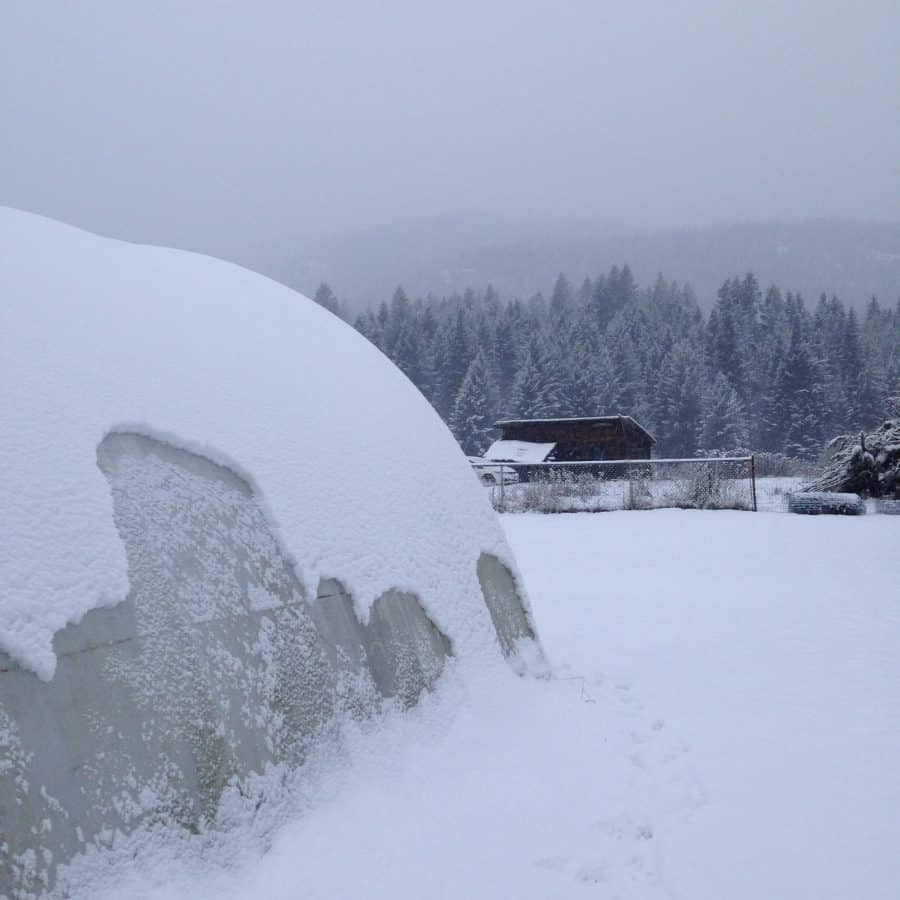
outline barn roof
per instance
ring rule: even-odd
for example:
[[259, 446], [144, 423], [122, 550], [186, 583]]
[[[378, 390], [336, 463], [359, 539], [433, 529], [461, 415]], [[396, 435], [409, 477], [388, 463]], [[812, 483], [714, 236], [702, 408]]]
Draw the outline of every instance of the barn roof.
[[532, 424], [557, 424], [562, 425], [583, 424], [587, 425], [591, 424], [628, 422], [635, 428], [643, 433], [651, 442], [655, 443], [653, 436], [631, 416], [618, 414], [612, 415], [585, 417], [549, 418], [519, 419], [508, 419], [497, 421], [494, 426], [498, 428], [521, 426]]

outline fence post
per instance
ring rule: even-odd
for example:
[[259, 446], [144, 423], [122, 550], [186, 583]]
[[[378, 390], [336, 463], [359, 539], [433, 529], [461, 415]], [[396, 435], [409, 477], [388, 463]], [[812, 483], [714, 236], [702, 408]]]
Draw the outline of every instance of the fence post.
[[503, 466], [501, 462], [499, 475], [500, 477], [500, 510], [501, 512], [505, 511], [504, 474]]
[[758, 511], [757, 499], [756, 478], [755, 455], [751, 453], [750, 460], [751, 490], [752, 504], [752, 511]]

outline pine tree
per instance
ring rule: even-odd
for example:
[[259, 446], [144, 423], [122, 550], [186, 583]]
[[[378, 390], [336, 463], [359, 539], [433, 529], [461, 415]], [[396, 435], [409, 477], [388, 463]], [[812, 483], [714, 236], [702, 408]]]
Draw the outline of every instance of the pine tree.
[[593, 370], [595, 379], [594, 398], [594, 408], [599, 415], [614, 414], [628, 411], [629, 407], [625, 399], [628, 388], [625, 382], [621, 366], [616, 363], [606, 346], [599, 349], [595, 356]]
[[698, 436], [698, 443], [704, 452], [727, 450], [744, 447], [746, 443], [747, 431], [746, 414], [742, 403], [734, 388], [722, 373], [718, 373], [704, 392], [702, 407], [702, 419]]
[[599, 340], [593, 321], [580, 310], [575, 313], [569, 329], [558, 336], [553, 332], [547, 337], [555, 349], [550, 363], [555, 366], [561, 377], [561, 387], [559, 407], [561, 416], [587, 416], [596, 414], [597, 374], [596, 364]]
[[314, 302], [336, 315], [342, 318], [341, 306], [337, 298], [328, 284], [322, 281], [317, 289], [313, 298]]
[[821, 390], [821, 381], [799, 326], [794, 325], [787, 354], [776, 376], [774, 392], [774, 431], [780, 438], [778, 449], [790, 456], [813, 459], [820, 450], [823, 436], [822, 425], [824, 406]]
[[597, 326], [601, 333], [607, 329], [619, 311], [627, 307], [636, 300], [637, 291], [633, 276], [627, 264], [621, 270], [614, 265], [607, 276], [598, 278], [594, 284], [594, 290], [591, 302], [592, 312]]
[[554, 328], [568, 328], [572, 302], [572, 292], [570, 284], [561, 272], [557, 277], [551, 294], [549, 306], [550, 325]]
[[401, 322], [393, 344], [390, 356], [395, 363], [417, 387], [421, 385], [423, 371], [421, 342], [418, 337], [416, 322], [409, 316]]
[[494, 351], [493, 355], [498, 394], [499, 409], [503, 412], [511, 412], [509, 405], [519, 360], [519, 340], [516, 331], [517, 320], [507, 310], [500, 317], [494, 333]]
[[597, 386], [596, 354], [591, 347], [580, 340], [562, 362], [562, 382], [560, 394], [559, 413], [563, 416], [583, 417], [595, 414]]
[[816, 368], [822, 378], [821, 387], [826, 405], [821, 425], [824, 434], [835, 434], [846, 431], [850, 425], [852, 416], [847, 396], [841, 358], [846, 328], [846, 316], [842, 306], [833, 296], [830, 301], [823, 292], [812, 316], [812, 332], [810, 346]]
[[756, 278], [752, 273], [747, 273], [741, 281], [735, 283], [736, 324], [738, 364], [741, 382], [736, 388], [744, 405], [747, 416], [748, 431], [747, 444], [756, 447], [762, 430], [764, 381], [766, 369], [764, 351], [765, 336], [761, 330], [762, 295]]
[[390, 312], [385, 301], [382, 300], [378, 307], [376, 314], [376, 318], [383, 331], [387, 324], [390, 317]]
[[584, 308], [589, 304], [592, 296], [593, 296], [594, 286], [590, 278], [586, 276], [578, 290], [577, 297], [577, 302], [580, 307]]
[[411, 307], [410, 302], [402, 287], [398, 286], [393, 296], [385, 318], [383, 350], [390, 358], [395, 359], [395, 346], [402, 332], [408, 329], [409, 320], [411, 316]]
[[451, 429], [465, 452], [471, 455], [482, 455], [490, 443], [494, 420], [493, 400], [494, 389], [484, 355], [480, 350], [473, 359], [467, 370], [454, 403], [449, 423]]
[[500, 313], [500, 298], [498, 293], [492, 284], [488, 284], [483, 297], [482, 304], [487, 315], [493, 319]]
[[356, 330], [364, 336], [375, 346], [380, 346], [381, 341], [379, 327], [377, 320], [370, 310], [358, 315], [354, 321], [353, 326]]
[[550, 365], [546, 351], [538, 337], [532, 336], [527, 346], [513, 386], [511, 404], [515, 414], [524, 418], [547, 418], [559, 416], [561, 399], [561, 379], [559, 373]]
[[722, 373], [740, 397], [743, 389], [742, 369], [738, 343], [738, 332], [735, 320], [735, 306], [733, 284], [729, 279], [720, 290], [714, 314], [710, 316], [707, 334], [707, 350], [708, 362], [711, 374]]
[[458, 308], [455, 317], [447, 320], [436, 336], [436, 346], [434, 360], [436, 375], [435, 406], [440, 415], [447, 421], [451, 413], [455, 399], [470, 362], [469, 349], [464, 314], [462, 310]]
[[691, 457], [695, 455], [702, 414], [702, 389], [703, 367], [697, 348], [684, 341], [674, 347], [666, 357], [662, 367], [656, 391], [651, 402], [651, 422], [657, 442], [657, 450], [662, 456], [679, 457]]
[[604, 347], [608, 350], [609, 364], [608, 374], [603, 372], [603, 360], [598, 359], [598, 368], [609, 386], [604, 407], [609, 413], [636, 413], [637, 407], [646, 397], [644, 331], [646, 323], [642, 316], [633, 312], [629, 315], [624, 314], [615, 320], [604, 339]]
[[858, 319], [852, 308], [846, 315], [838, 349], [838, 363], [848, 423], [854, 429], [862, 425], [863, 416], [861, 407], [860, 382], [863, 371], [863, 356]]

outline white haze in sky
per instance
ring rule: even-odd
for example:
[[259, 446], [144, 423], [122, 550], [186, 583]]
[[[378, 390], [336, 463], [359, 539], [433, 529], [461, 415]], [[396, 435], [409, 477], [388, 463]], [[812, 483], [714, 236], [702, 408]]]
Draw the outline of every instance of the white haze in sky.
[[525, 222], [580, 219], [651, 228], [761, 219], [836, 216], [875, 219], [900, 219], [900, 11], [896, 0], [756, 2], [451, 2], [146, 2], [34, 3], [0, 0], [0, 202], [52, 215], [107, 234], [202, 249], [226, 256], [257, 246], [421, 216], [469, 213]]

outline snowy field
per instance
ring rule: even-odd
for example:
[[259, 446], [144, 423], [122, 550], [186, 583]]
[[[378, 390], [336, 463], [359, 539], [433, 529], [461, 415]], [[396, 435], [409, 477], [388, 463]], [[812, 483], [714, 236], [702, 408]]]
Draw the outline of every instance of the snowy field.
[[546, 650], [561, 677], [555, 680], [463, 681], [447, 671], [438, 691], [412, 711], [354, 733], [340, 759], [325, 759], [300, 781], [292, 807], [232, 830], [229, 838], [200, 834], [184, 845], [146, 850], [136, 863], [125, 846], [114, 869], [98, 859], [85, 866], [85, 897], [222, 898], [585, 898], [726, 900], [886, 900], [900, 896], [900, 584], [900, 520], [665, 510], [594, 515], [506, 516], [504, 524], [529, 589]]
[[684, 766], [696, 777], [697, 806], [692, 810], [686, 796], [667, 798], [676, 808], [661, 820], [660, 877], [674, 898], [900, 898], [900, 523], [887, 517], [808, 517], [730, 512], [660, 511], [591, 516], [506, 518], [506, 528], [535, 599], [539, 627], [552, 656], [591, 678], [617, 685], [684, 742], [682, 759], [662, 762], [645, 748], [647, 732], [635, 731], [635, 753], [664, 785], [666, 767]]

